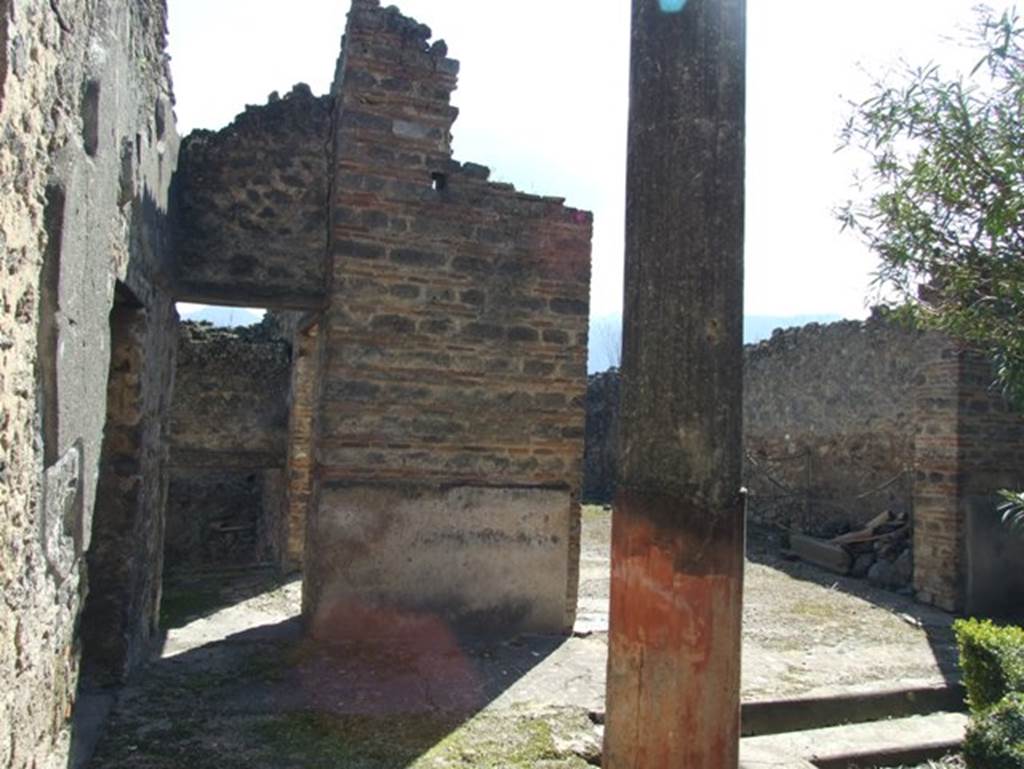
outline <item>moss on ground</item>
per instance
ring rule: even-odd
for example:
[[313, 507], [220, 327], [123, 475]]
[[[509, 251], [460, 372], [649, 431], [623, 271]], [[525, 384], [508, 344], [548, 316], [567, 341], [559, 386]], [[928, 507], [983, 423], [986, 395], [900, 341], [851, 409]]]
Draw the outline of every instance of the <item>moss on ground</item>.
[[300, 765], [309, 769], [398, 769], [526, 769], [541, 766], [562, 769], [582, 769], [589, 766], [582, 758], [559, 750], [555, 741], [556, 731], [564, 734], [591, 728], [585, 717], [577, 713], [550, 712], [542, 714], [507, 713], [479, 715], [462, 722], [445, 715], [411, 715], [380, 717], [336, 716], [321, 713], [305, 712], [287, 714], [266, 721], [256, 726], [259, 760], [265, 766]]
[[274, 716], [249, 714], [162, 720], [121, 732], [116, 739], [105, 742], [94, 766], [128, 769], [169, 769], [187, 765], [196, 769], [231, 769], [258, 766], [274, 769], [503, 769], [588, 769], [589, 764], [566, 747], [565, 740], [593, 730], [584, 712], [572, 710], [537, 713], [514, 711], [481, 714], [464, 720], [449, 714], [428, 714], [377, 716], [336, 715], [310, 711], [284, 713]]

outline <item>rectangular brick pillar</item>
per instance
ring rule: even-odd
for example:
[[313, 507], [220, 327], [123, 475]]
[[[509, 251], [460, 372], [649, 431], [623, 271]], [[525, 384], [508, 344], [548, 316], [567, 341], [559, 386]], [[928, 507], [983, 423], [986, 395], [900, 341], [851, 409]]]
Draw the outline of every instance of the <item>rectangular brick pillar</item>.
[[992, 364], [984, 355], [949, 344], [938, 359], [923, 366], [919, 374], [915, 400], [914, 565], [914, 584], [918, 600], [949, 610], [988, 615], [1016, 609], [1024, 598], [1024, 574], [1018, 565], [1024, 556], [1024, 542], [1012, 535], [998, 520], [998, 489], [1024, 486], [1024, 417], [1012, 409], [993, 386], [994, 374]]
[[741, 609], [744, 548], [744, 507], [741, 494], [745, 25], [745, 0], [692, 0], [674, 13], [660, 0], [634, 0], [627, 194], [626, 276], [619, 489], [613, 518], [611, 604], [604, 766], [608, 769], [704, 769], [738, 766]]
[[960, 353], [951, 347], [938, 358], [921, 366], [915, 391], [915, 457], [913, 554], [914, 558], [914, 586], [919, 601], [949, 610], [960, 609], [963, 604], [963, 590], [966, 574], [963, 522], [960, 510], [960, 386], [962, 362]]
[[304, 615], [311, 636], [327, 641], [421, 640], [466, 632], [509, 635], [521, 632], [565, 632], [572, 628], [578, 572], [579, 493], [583, 448], [592, 217], [553, 198], [525, 194], [490, 180], [487, 167], [453, 160], [449, 141], [457, 110], [450, 102], [459, 66], [429, 28], [374, 0], [353, 0], [335, 86], [329, 250], [330, 294], [320, 330], [323, 353], [316, 413], [315, 486], [304, 555]]

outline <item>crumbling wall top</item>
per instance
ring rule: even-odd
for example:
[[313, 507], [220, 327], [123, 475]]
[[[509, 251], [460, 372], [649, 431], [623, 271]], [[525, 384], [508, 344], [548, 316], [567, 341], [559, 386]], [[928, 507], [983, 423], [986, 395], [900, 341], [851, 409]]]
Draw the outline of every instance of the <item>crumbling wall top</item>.
[[183, 143], [178, 175], [177, 299], [204, 302], [243, 302], [281, 308], [312, 308], [320, 305], [325, 291], [324, 255], [326, 247], [327, 139], [330, 130], [331, 96], [315, 97], [307, 85], [300, 84], [282, 98], [273, 93], [265, 106], [250, 106], [222, 131], [194, 131]]

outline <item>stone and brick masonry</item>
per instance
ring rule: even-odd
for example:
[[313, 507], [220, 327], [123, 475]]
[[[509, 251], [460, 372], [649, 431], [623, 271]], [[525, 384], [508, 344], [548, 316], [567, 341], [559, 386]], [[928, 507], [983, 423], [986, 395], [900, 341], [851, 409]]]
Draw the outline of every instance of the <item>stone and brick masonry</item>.
[[[162, 266], [168, 258], [165, 223], [169, 186], [177, 155], [165, 47], [165, 5], [158, 0], [0, 0], [0, 553], [0, 765], [11, 768], [68, 766], [72, 711], [81, 649], [107, 676], [122, 676], [142, 655], [155, 629], [159, 586], [164, 474], [157, 470], [166, 454], [165, 421], [172, 371], [174, 311]], [[84, 621], [79, 617], [86, 600], [91, 604]], [[105, 631], [96, 642], [94, 621]]]
[[312, 510], [304, 577], [304, 611], [313, 634], [324, 639], [415, 633], [421, 628], [556, 631], [571, 627], [575, 611], [592, 217], [563, 205], [562, 200], [521, 194], [508, 185], [489, 182], [487, 168], [451, 160], [450, 129], [458, 111], [449, 103], [459, 69], [443, 42], [429, 43], [430, 29], [372, 0], [354, 0], [334, 86], [334, 152], [330, 206], [330, 301], [323, 320], [318, 440], [319, 490]]
[[328, 163], [332, 98], [313, 96], [308, 86], [300, 84], [282, 98], [273, 93], [267, 106], [249, 107], [222, 131], [193, 131], [183, 142], [176, 184], [178, 235], [176, 242], [178, 299], [199, 302], [241, 302], [249, 306], [320, 308], [326, 295], [325, 260], [327, 237]]
[[[776, 331], [770, 339], [746, 347], [744, 373], [744, 449], [748, 458], [745, 481], [750, 491], [749, 504], [752, 520], [796, 528], [815, 534], [830, 535], [845, 527], [857, 528], [885, 509], [906, 513], [912, 508], [915, 401], [914, 383], [920, 369], [944, 342], [938, 335], [907, 329], [878, 315], [863, 322], [849, 321]], [[798, 495], [788, 498], [774, 482], [779, 481]]]
[[[994, 387], [991, 364], [977, 354], [964, 351], [943, 335], [908, 329], [877, 315], [864, 322], [849, 321], [776, 331], [770, 339], [745, 349], [744, 442], [750, 520], [824, 536], [855, 528], [884, 510], [912, 514], [913, 587], [919, 600], [948, 609], [999, 614], [1024, 598], [1024, 578], [1016, 565], [1024, 555], [1024, 543], [1007, 535], [998, 522], [996, 490], [1024, 486], [1024, 418], [1011, 410]], [[591, 501], [608, 502], [615, 485], [618, 375], [614, 370], [589, 378], [585, 490]]]
[[[246, 113], [224, 132], [195, 134], [184, 147], [180, 170], [165, 47], [166, 6], [159, 0], [0, 0], [0, 384], [0, 650], [0, 763], [13, 768], [69, 765], [71, 714], [81, 658], [105, 681], [123, 679], [145, 655], [157, 634], [168, 465], [169, 414], [177, 339], [173, 301], [208, 301], [302, 311], [294, 372], [273, 363], [275, 388], [293, 378], [290, 418], [274, 417], [274, 456], [287, 456], [287, 509], [279, 539], [285, 563], [305, 563], [306, 613], [312, 633], [326, 639], [401, 633], [425, 621], [446, 633], [471, 627], [504, 633], [568, 629], [575, 609], [592, 216], [488, 180], [487, 168], [452, 161], [449, 131], [457, 111], [449, 104], [458, 68], [426, 28], [371, 0], [355, 0], [334, 90], [319, 99], [302, 87]], [[213, 430], [200, 444], [188, 446], [186, 430], [175, 449], [183, 466], [209, 450], [223, 458]], [[310, 549], [303, 552], [300, 522], [308, 520]]]
[[[749, 512], [752, 520], [823, 534], [840, 527], [858, 526], [888, 506], [898, 511], [909, 511], [912, 500], [912, 461], [914, 441], [914, 380], [936, 339], [875, 317], [865, 322], [850, 321], [777, 330], [770, 339], [744, 348], [744, 451], [749, 458], [745, 481], [750, 491]], [[588, 425], [585, 486], [589, 500], [608, 501], [614, 489], [615, 458], [614, 443], [617, 430], [618, 373], [614, 370], [591, 376], [588, 391]], [[883, 486], [883, 490], [864, 499], [860, 495]], [[783, 493], [775, 480], [794, 492], [791, 497]]]
[[1024, 539], [1008, 535], [996, 512], [998, 488], [1024, 488], [1024, 417], [1011, 409], [993, 384], [992, 364], [982, 356], [949, 343], [937, 349], [938, 355], [921, 369], [916, 380], [915, 418], [914, 533], [914, 585], [920, 600], [949, 609], [984, 615], [1018, 612], [1024, 596]]
[[278, 325], [270, 318], [252, 328], [222, 329], [188, 323], [181, 324], [171, 422], [169, 473], [170, 480], [166, 518], [166, 565], [169, 570], [207, 565], [242, 564], [277, 561], [281, 556], [281, 533], [288, 416], [288, 396], [291, 373], [291, 348]]
[[452, 160], [450, 131], [458, 111], [450, 104], [459, 66], [426, 27], [372, 0], [354, 0], [331, 95], [315, 98], [302, 86], [262, 107], [251, 107], [223, 132], [193, 134], [183, 145], [178, 187], [180, 204], [179, 297], [307, 311], [295, 337], [282, 556], [286, 569], [303, 565], [305, 614], [312, 634], [325, 639], [404, 633], [421, 619], [451, 629], [563, 631], [571, 626], [575, 611], [592, 217], [555, 199], [525, 194], [490, 180], [487, 167]]

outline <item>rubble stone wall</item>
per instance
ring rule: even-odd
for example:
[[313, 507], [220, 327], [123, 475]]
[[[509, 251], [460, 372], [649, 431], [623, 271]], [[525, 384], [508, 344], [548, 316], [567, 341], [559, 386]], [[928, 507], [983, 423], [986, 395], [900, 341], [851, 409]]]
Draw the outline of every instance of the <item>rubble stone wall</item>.
[[[798, 526], [812, 533], [829, 533], [830, 528], [861, 525], [882, 511], [909, 512], [912, 506], [912, 475], [914, 443], [914, 381], [933, 344], [920, 333], [877, 316], [865, 322], [849, 321], [777, 331], [769, 340], [746, 347], [744, 378], [744, 448], [748, 457], [746, 474], [752, 518]], [[766, 475], [796, 492], [790, 499]]]
[[620, 385], [620, 376], [617, 368], [589, 376], [586, 400], [586, 426], [584, 466], [583, 501], [595, 503], [609, 503], [613, 500], [618, 477], [617, 463]]
[[327, 154], [330, 129], [330, 97], [314, 97], [307, 86], [299, 85], [281, 99], [273, 94], [268, 105], [248, 107], [229, 127], [219, 131], [195, 131], [184, 140], [176, 188], [179, 205], [177, 249], [178, 299], [282, 308], [318, 307], [325, 295], [325, 260], [327, 229]]
[[[768, 341], [746, 347], [744, 400], [746, 471], [751, 519], [827, 536], [858, 526], [885, 510], [912, 515], [912, 553], [905, 556], [911, 565], [917, 599], [950, 610], [996, 615], [1008, 612], [1024, 600], [1024, 577], [1017, 565], [1024, 556], [1024, 540], [1010, 536], [998, 518], [999, 489], [1024, 487], [1024, 416], [1012, 409], [993, 385], [994, 371], [986, 356], [966, 350], [939, 333], [913, 331], [877, 316], [863, 323], [850, 321], [778, 331]], [[618, 372], [609, 371], [589, 379], [585, 487], [590, 501], [609, 502], [614, 483]], [[899, 581], [911, 570], [898, 557]]]
[[[0, 3], [0, 278], [0, 549], [0, 724], [0, 765], [8, 767], [65, 767], [70, 746], [69, 722], [78, 675], [79, 644], [74, 632], [83, 603], [85, 557], [93, 541], [111, 355], [110, 315], [116, 278], [121, 280], [144, 309], [154, 338], [170, 330], [175, 313], [158, 277], [165, 255], [166, 189], [176, 163], [177, 149], [164, 51], [165, 7], [159, 0], [5, 0]], [[160, 474], [147, 477], [134, 512], [147, 518], [138, 531], [159, 532]], [[152, 593], [130, 606], [124, 628], [142, 645], [156, 609]], [[158, 389], [169, 382], [170, 359], [157, 348], [140, 387]], [[139, 426], [147, 457], [159, 456], [163, 437], [160, 423]], [[121, 556], [136, 559], [139, 569], [152, 569], [148, 584], [158, 584], [159, 559], [147, 563], [142, 549]], [[158, 420], [159, 406], [145, 413]]]
[[312, 633], [326, 637], [401, 632], [419, 620], [512, 633], [517, 629], [562, 630], [571, 625], [575, 602], [586, 361], [591, 214], [564, 207], [561, 200], [521, 194], [509, 185], [489, 182], [487, 168], [451, 161], [450, 130], [457, 112], [450, 102], [458, 68], [442, 42], [428, 43], [431, 30], [371, 0], [354, 0], [335, 86], [335, 163], [330, 228], [332, 298], [323, 323], [324, 346], [317, 443], [320, 486], [306, 556], [304, 599]]
[[181, 324], [172, 417], [170, 468], [170, 488], [167, 511], [166, 550], [169, 568], [202, 564], [253, 563], [276, 559], [280, 545], [278, 538], [282, 509], [291, 358], [290, 344], [278, 334], [271, 322], [249, 328], [225, 329], [186, 323]]
[[[813, 532], [862, 523], [888, 507], [907, 513], [911, 508], [914, 434], [914, 386], [920, 365], [931, 353], [932, 338], [877, 317], [864, 322], [850, 321], [779, 330], [767, 341], [745, 347], [744, 388], [744, 445], [751, 517], [755, 520], [793, 525]], [[590, 501], [611, 501], [615, 471], [614, 442], [617, 420], [618, 372], [612, 371], [591, 377], [588, 398], [585, 490]]]

